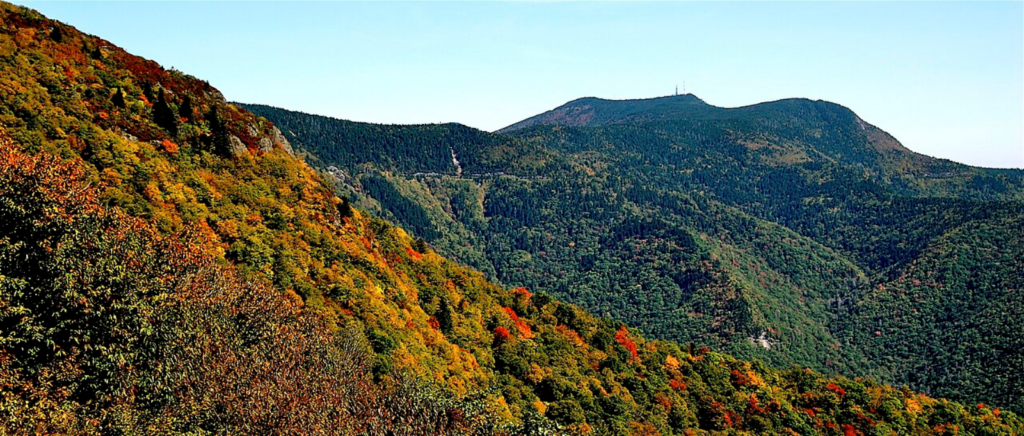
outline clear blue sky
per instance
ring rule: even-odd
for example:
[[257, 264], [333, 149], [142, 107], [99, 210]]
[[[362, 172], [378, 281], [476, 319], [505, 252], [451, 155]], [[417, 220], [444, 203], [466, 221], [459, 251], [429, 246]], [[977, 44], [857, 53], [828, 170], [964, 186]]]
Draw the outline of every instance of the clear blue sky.
[[353, 120], [387, 123], [457, 122], [492, 131], [579, 97], [640, 98], [671, 94], [677, 84], [712, 104], [731, 107], [790, 97], [824, 99], [848, 106], [866, 120], [889, 132], [914, 151], [980, 166], [1024, 168], [1024, 1], [1008, 2], [892, 2], [766, 3], [761, 2], [609, 3], [551, 2], [501, 3], [298, 3], [166, 2], [147, 3], [25, 2], [47, 15], [104, 38], [133, 52], [210, 81], [231, 100], [260, 103]]

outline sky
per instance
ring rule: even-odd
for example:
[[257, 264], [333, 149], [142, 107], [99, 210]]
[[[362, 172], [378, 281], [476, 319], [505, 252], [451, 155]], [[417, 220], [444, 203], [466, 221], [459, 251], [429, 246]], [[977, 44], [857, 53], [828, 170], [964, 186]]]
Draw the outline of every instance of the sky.
[[396, 124], [454, 122], [492, 131], [584, 96], [614, 99], [647, 98], [672, 94], [676, 86], [716, 106], [734, 107], [793, 97], [828, 100], [853, 109], [862, 119], [887, 131], [913, 151], [978, 166], [1024, 168], [1024, 2], [553, 2], [20, 2], [47, 15], [119, 45], [130, 52], [209, 81], [233, 101], [264, 104], [351, 120]]

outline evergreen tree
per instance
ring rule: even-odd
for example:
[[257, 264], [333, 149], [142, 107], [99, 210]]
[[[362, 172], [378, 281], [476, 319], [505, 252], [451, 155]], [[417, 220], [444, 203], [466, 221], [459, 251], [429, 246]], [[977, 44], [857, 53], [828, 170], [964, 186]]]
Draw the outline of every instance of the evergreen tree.
[[424, 238], [421, 237], [416, 239], [413, 243], [413, 249], [420, 253], [425, 253], [429, 248], [428, 244]]
[[126, 108], [126, 102], [124, 96], [123, 90], [119, 87], [118, 87], [112, 96], [111, 101], [116, 107], [121, 108]]
[[339, 213], [341, 217], [346, 218], [352, 217], [353, 213], [351, 205], [348, 197], [341, 197], [341, 201], [337, 207]]
[[59, 26], [54, 26], [50, 33], [50, 39], [58, 44], [63, 43], [63, 32]]
[[212, 149], [214, 153], [224, 156], [231, 156], [231, 148], [230, 141], [227, 130], [215, 106], [212, 106], [207, 116], [212, 139]]
[[447, 334], [451, 332], [453, 325], [451, 309], [446, 297], [440, 298], [440, 300], [437, 312], [435, 316], [439, 324], [439, 327], [442, 332]]
[[147, 100], [151, 102], [156, 99], [155, 91], [152, 83], [146, 82], [143, 86], [143, 94]]
[[179, 116], [184, 119], [188, 122], [193, 122], [195, 117], [193, 103], [192, 99], [190, 95], [186, 94], [183, 98], [180, 106], [179, 107]]
[[157, 102], [153, 105], [153, 116], [156, 124], [167, 131], [172, 137], [176, 137], [178, 133], [178, 120], [173, 110], [167, 102], [166, 93], [162, 89], [158, 94]]

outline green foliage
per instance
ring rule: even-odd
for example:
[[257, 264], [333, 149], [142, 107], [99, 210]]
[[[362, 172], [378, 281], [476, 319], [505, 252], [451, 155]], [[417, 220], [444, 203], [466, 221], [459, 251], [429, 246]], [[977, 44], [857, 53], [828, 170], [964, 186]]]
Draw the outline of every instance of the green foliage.
[[[804, 365], [832, 374], [866, 374], [954, 398], [1014, 407], [1017, 387], [1000, 376], [958, 370], [957, 387], [944, 380], [912, 376], [935, 355], [926, 349], [948, 349], [946, 341], [922, 332], [946, 331], [942, 318], [914, 318], [922, 341], [918, 346], [899, 345], [901, 358], [884, 358], [893, 348], [874, 349], [874, 343], [855, 339], [869, 322], [861, 308], [877, 286], [901, 275], [938, 240], [963, 225], [991, 220], [1020, 219], [1024, 176], [1020, 171], [977, 169], [915, 155], [841, 105], [803, 100], [786, 100], [737, 109], [714, 108], [691, 96], [635, 101], [579, 100], [504, 130], [506, 134], [446, 135], [438, 131], [455, 126], [380, 126], [340, 121], [260, 106], [247, 106], [283, 126], [290, 140], [317, 162], [348, 175], [336, 185], [382, 216], [393, 219], [447, 254], [507, 284], [545, 290], [596, 313], [614, 317], [659, 338], [704, 345], [779, 366]], [[517, 144], [521, 155], [494, 160], [486, 169], [463, 168], [462, 173], [422, 174], [428, 169], [394, 164], [391, 158], [362, 154], [346, 157], [345, 149], [379, 149], [388, 143], [388, 155], [414, 155], [423, 148], [470, 150], [480, 156], [501, 156], [502, 144]], [[1020, 285], [1013, 262], [991, 262], [990, 275], [974, 284], [987, 302]], [[1022, 348], [1023, 325], [1008, 322], [976, 338], [979, 349]], [[946, 363], [981, 368], [985, 353], [964, 347], [948, 350]], [[889, 313], [909, 303], [886, 300], [871, 312]], [[966, 320], [981, 316], [980, 307], [956, 305]], [[601, 350], [613, 344], [610, 337], [597, 337]], [[937, 265], [958, 259], [939, 257]], [[522, 370], [514, 359], [503, 363]], [[521, 161], [544, 164], [524, 167]]]
[[[1024, 432], [1018, 416], [987, 407], [968, 407], [856, 379], [834, 378], [802, 369], [783, 371], [699, 348], [647, 340], [640, 332], [526, 288], [506, 289], [428, 249], [400, 228], [350, 207], [348, 215], [323, 178], [288, 152], [272, 124], [224, 101], [209, 84], [128, 54], [104, 42], [66, 27], [59, 45], [48, 36], [53, 23], [27, 9], [3, 5], [0, 33], [20, 50], [0, 58], [0, 121], [16, 142], [0, 143], [0, 370], [2, 433], [448, 434], [680, 434], [708, 432], [835, 434], [841, 431], [908, 434], [950, 432], [1009, 434]], [[793, 231], [713, 199], [675, 195], [664, 203], [637, 202], [651, 193], [610, 174], [608, 164], [592, 155], [570, 160], [535, 139], [498, 138], [460, 126], [436, 126], [425, 136], [456, 144], [431, 151], [368, 149], [405, 165], [430, 155], [454, 177], [425, 177], [367, 167], [354, 184], [377, 177], [379, 192], [386, 192], [446, 240], [436, 221], [450, 216], [470, 244], [493, 240], [493, 248], [463, 250], [469, 260], [492, 261], [476, 254], [493, 251], [497, 274], [563, 280], [551, 293], [602, 299], [599, 285], [614, 284], [617, 293], [595, 307], [635, 324], [684, 301], [709, 317], [681, 321], [688, 332], [708, 328], [710, 338], [741, 338], [775, 322], [768, 308], [780, 301], [827, 298], [832, 290], [813, 286], [860, 277], [857, 267]], [[657, 283], [675, 295], [632, 313], [610, 303], [646, 293], [635, 283]], [[192, 106], [175, 137], [155, 120], [154, 108], [161, 98], [180, 115], [188, 97]], [[474, 240], [475, 232], [524, 223], [525, 231]], [[749, 255], [758, 242], [784, 245], [771, 260]], [[799, 308], [779, 312], [791, 326], [806, 320]], [[812, 267], [789, 270], [784, 259], [806, 256]], [[120, 109], [109, 97], [120, 87], [126, 106]], [[586, 267], [562, 275], [568, 259]], [[646, 214], [677, 207], [663, 219]], [[621, 258], [632, 262], [627, 269], [610, 261]], [[446, 200], [416, 195], [435, 191]], [[792, 282], [808, 289], [794, 295]], [[388, 133], [386, 127], [355, 130]]]

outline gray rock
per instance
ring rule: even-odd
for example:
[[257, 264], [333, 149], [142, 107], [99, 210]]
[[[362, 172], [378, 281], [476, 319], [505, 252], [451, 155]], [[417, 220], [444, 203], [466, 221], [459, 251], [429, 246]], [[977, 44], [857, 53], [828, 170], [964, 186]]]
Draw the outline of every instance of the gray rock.
[[266, 137], [261, 137], [258, 142], [259, 147], [260, 151], [265, 153], [269, 152], [273, 150], [274, 143], [270, 138]]
[[235, 135], [230, 135], [229, 137], [232, 153], [235, 156], [239, 156], [243, 154], [248, 152], [248, 150], [244, 143]]
[[291, 146], [289, 141], [285, 138], [281, 131], [275, 126], [272, 129], [273, 141], [277, 144], [289, 154], [294, 156], [294, 152]]

